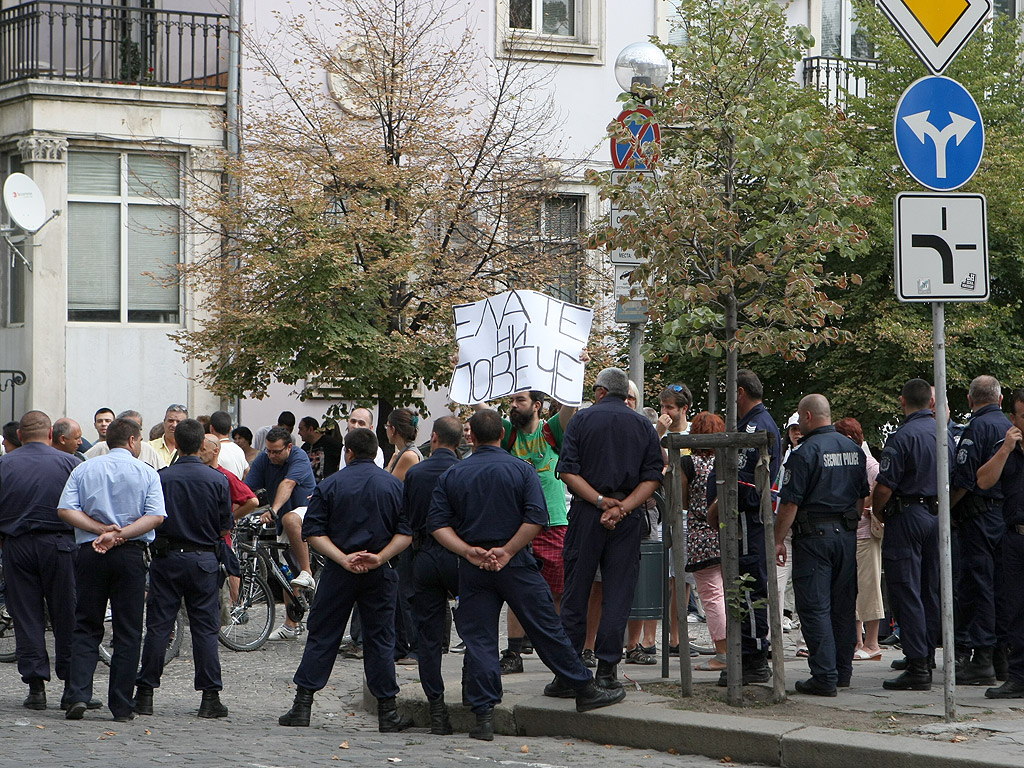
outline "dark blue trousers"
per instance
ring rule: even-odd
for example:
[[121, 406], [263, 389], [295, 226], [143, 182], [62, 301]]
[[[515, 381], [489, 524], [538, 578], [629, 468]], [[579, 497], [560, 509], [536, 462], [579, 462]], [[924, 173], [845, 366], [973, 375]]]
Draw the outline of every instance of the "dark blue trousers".
[[801, 630], [808, 647], [810, 672], [817, 681], [834, 688], [839, 680], [848, 681], [852, 675], [852, 662], [855, 646], [855, 614], [857, 591], [856, 558], [856, 531], [846, 531], [842, 523], [812, 523], [813, 530], [810, 534], [793, 536], [793, 565], [792, 574], [796, 608], [801, 620]]
[[150, 584], [147, 600], [146, 633], [142, 656], [142, 664], [136, 684], [151, 688], [159, 687], [170, 637], [181, 602], [184, 598], [191, 633], [195, 668], [194, 681], [195, 691], [222, 690], [218, 645], [220, 622], [219, 587], [220, 580], [219, 563], [213, 552], [173, 552], [164, 557], [154, 558], [150, 568]]
[[904, 654], [912, 659], [929, 657], [939, 643], [941, 629], [940, 607], [938, 518], [920, 504], [904, 506], [901, 513], [887, 518], [882, 553], [890, 605], [900, 628], [900, 638]]
[[960, 551], [960, 607], [969, 645], [972, 649], [993, 647], [997, 644], [995, 599], [997, 586], [997, 556], [1006, 527], [1001, 512], [1002, 502], [992, 500], [985, 511], [960, 525], [959, 529]]
[[133, 690], [140, 657], [146, 582], [146, 566], [143, 549], [130, 541], [101, 554], [94, 552], [91, 543], [81, 545], [78, 550], [76, 569], [77, 593], [76, 621], [73, 635], [69, 693], [69, 702], [87, 702], [92, 698], [93, 678], [98, 658], [98, 648], [104, 634], [104, 621], [108, 600], [112, 614], [113, 649], [108, 686], [108, 706], [114, 717], [130, 715], [134, 707]]
[[296, 685], [316, 692], [326, 686], [336, 660], [345, 629], [354, 605], [358, 605], [361, 617], [364, 672], [370, 693], [377, 699], [394, 697], [399, 693], [394, 666], [395, 636], [394, 624], [398, 577], [392, 568], [386, 565], [363, 574], [354, 574], [329, 560], [323, 569], [307, 622], [308, 635], [302, 659], [293, 679]]
[[759, 512], [739, 512], [740, 534], [741, 532], [738, 574], [749, 574], [753, 579], [744, 598], [747, 604], [746, 616], [742, 626], [742, 654], [745, 656], [764, 653], [769, 649], [767, 607], [768, 602], [767, 573], [764, 526], [760, 519]]
[[396, 601], [396, 660], [417, 652], [417, 626], [414, 618], [412, 601], [415, 590], [413, 571], [413, 553], [411, 549], [407, 549], [391, 560], [393, 568], [398, 576], [398, 587]]
[[417, 653], [421, 685], [428, 699], [435, 699], [444, 694], [444, 684], [441, 672], [442, 649], [444, 644], [444, 633], [448, 628], [446, 617], [449, 596], [458, 594], [458, 571], [459, 559], [456, 555], [435, 542], [428, 540], [422, 549], [413, 553], [412, 571], [414, 586], [412, 607], [418, 642]]
[[1012, 529], [1007, 531], [1002, 541], [1001, 553], [1005, 579], [1002, 586], [1001, 598], [1008, 634], [1007, 639], [1010, 647], [1008, 679], [1024, 685], [1024, 591], [1019, 586], [1024, 579], [1024, 536]]
[[58, 679], [69, 680], [72, 636], [74, 630], [76, 597], [75, 568], [77, 546], [72, 532], [31, 534], [6, 538], [3, 543], [3, 560], [7, 607], [14, 621], [18, 670], [24, 683], [36, 679], [51, 680], [50, 662], [44, 635], [47, 611], [49, 615], [54, 636], [55, 670]]
[[[593, 679], [591, 673], [583, 664], [567, 636], [555, 607], [550, 589], [544, 580], [532, 555], [527, 555], [528, 561], [525, 565], [508, 566], [497, 572], [483, 570], [464, 560], [459, 561], [459, 591], [458, 630], [466, 646], [467, 667], [466, 676], [466, 696], [472, 710], [477, 713], [488, 710], [502, 701], [502, 690], [498, 643], [498, 622], [503, 603], [507, 603], [523, 626], [542, 662], [553, 672], [575, 689], [581, 689]], [[602, 568], [602, 573], [613, 573]]]
[[[621, 660], [624, 635], [639, 573], [642, 509], [627, 516], [610, 531], [601, 525], [599, 512], [590, 508], [579, 508], [574, 505], [566, 532], [563, 551], [565, 585], [561, 601], [561, 620], [569, 640], [578, 653], [582, 653], [585, 641], [588, 601], [598, 566], [602, 574], [602, 612], [594, 649], [598, 659], [614, 665]], [[533, 641], [533, 634], [526, 632]], [[522, 620], [516, 608], [516, 616]]]

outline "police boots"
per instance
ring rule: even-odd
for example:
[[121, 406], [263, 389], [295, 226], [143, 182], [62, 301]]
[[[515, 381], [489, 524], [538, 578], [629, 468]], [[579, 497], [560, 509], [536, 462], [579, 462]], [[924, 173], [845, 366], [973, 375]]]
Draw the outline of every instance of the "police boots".
[[32, 710], [46, 710], [45, 681], [39, 677], [28, 681], [29, 689], [29, 693], [23, 704], [24, 707]]
[[314, 691], [299, 686], [297, 688], [295, 698], [291, 709], [279, 718], [279, 724], [283, 726], [308, 727], [310, 723], [311, 709], [313, 701]]
[[400, 715], [397, 708], [397, 703], [395, 697], [378, 699], [378, 718], [379, 732], [384, 733], [391, 733], [403, 731], [413, 725], [413, 721], [411, 717]]
[[493, 708], [488, 708], [483, 712], [476, 713], [476, 725], [470, 730], [468, 734], [470, 738], [487, 741], [493, 741], [494, 737], [493, 724]]
[[1005, 643], [999, 643], [995, 648], [993, 654], [993, 667], [997, 681], [1003, 682], [1008, 679], [1009, 665], [1009, 646]]
[[202, 718], [216, 718], [225, 717], [229, 714], [226, 706], [222, 704], [219, 698], [219, 692], [216, 690], [204, 690], [202, 693], [202, 698], [200, 707], [198, 711], [198, 716]]
[[617, 665], [599, 659], [597, 666], [596, 673], [594, 677], [596, 685], [600, 688], [613, 691], [622, 690], [622, 684], [617, 678]]
[[890, 690], [903, 690], [926, 691], [931, 690], [932, 680], [932, 675], [930, 667], [930, 659], [926, 658], [908, 658], [905, 670], [896, 678], [883, 681], [883, 688]]
[[449, 713], [442, 694], [435, 699], [429, 700], [430, 726], [430, 733], [437, 735], [451, 735], [453, 731], [449, 717]]
[[142, 715], [154, 715], [153, 705], [154, 697], [154, 692], [152, 688], [140, 685], [136, 689], [134, 709], [135, 713]]
[[962, 671], [957, 670], [956, 683], [960, 685], [995, 685], [996, 681], [995, 671], [993, 663], [993, 647], [976, 648], [972, 660], [963, 667]]

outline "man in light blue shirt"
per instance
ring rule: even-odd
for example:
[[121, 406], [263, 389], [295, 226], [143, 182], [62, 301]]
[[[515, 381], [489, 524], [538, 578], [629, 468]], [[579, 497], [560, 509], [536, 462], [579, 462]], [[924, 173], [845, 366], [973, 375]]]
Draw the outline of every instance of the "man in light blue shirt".
[[79, 549], [76, 570], [78, 592], [72, 644], [67, 719], [82, 720], [90, 697], [108, 600], [112, 611], [113, 648], [107, 701], [115, 721], [123, 722], [134, 718], [133, 688], [140, 657], [148, 543], [154, 539], [153, 531], [166, 517], [162, 490], [157, 472], [137, 458], [141, 449], [141, 429], [133, 420], [118, 418], [107, 429], [108, 454], [82, 463], [71, 473], [58, 504], [60, 518], [74, 527]]

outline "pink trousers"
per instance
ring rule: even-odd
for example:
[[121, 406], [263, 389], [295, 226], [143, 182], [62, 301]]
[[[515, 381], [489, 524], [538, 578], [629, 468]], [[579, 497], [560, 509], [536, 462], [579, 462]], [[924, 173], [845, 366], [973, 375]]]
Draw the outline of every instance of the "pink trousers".
[[697, 589], [705, 612], [708, 628], [713, 641], [720, 641], [726, 639], [726, 619], [724, 590], [721, 566], [716, 565], [693, 572]]

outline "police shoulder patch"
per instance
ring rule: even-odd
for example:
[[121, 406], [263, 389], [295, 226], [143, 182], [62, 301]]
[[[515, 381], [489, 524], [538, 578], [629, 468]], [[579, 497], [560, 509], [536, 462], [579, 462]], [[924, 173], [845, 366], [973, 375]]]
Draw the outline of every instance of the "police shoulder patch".
[[746, 426], [746, 432], [752, 434], [756, 432], [757, 430], [757, 425], [753, 423], [751, 423]]
[[884, 472], [888, 471], [891, 465], [891, 456], [887, 453], [883, 453], [879, 465], [880, 471]]
[[788, 484], [791, 478], [791, 470], [787, 467], [784, 472], [783, 479], [783, 485]]
[[957, 464], [965, 464], [967, 460], [968, 454], [966, 448], [960, 448], [957, 453]]

